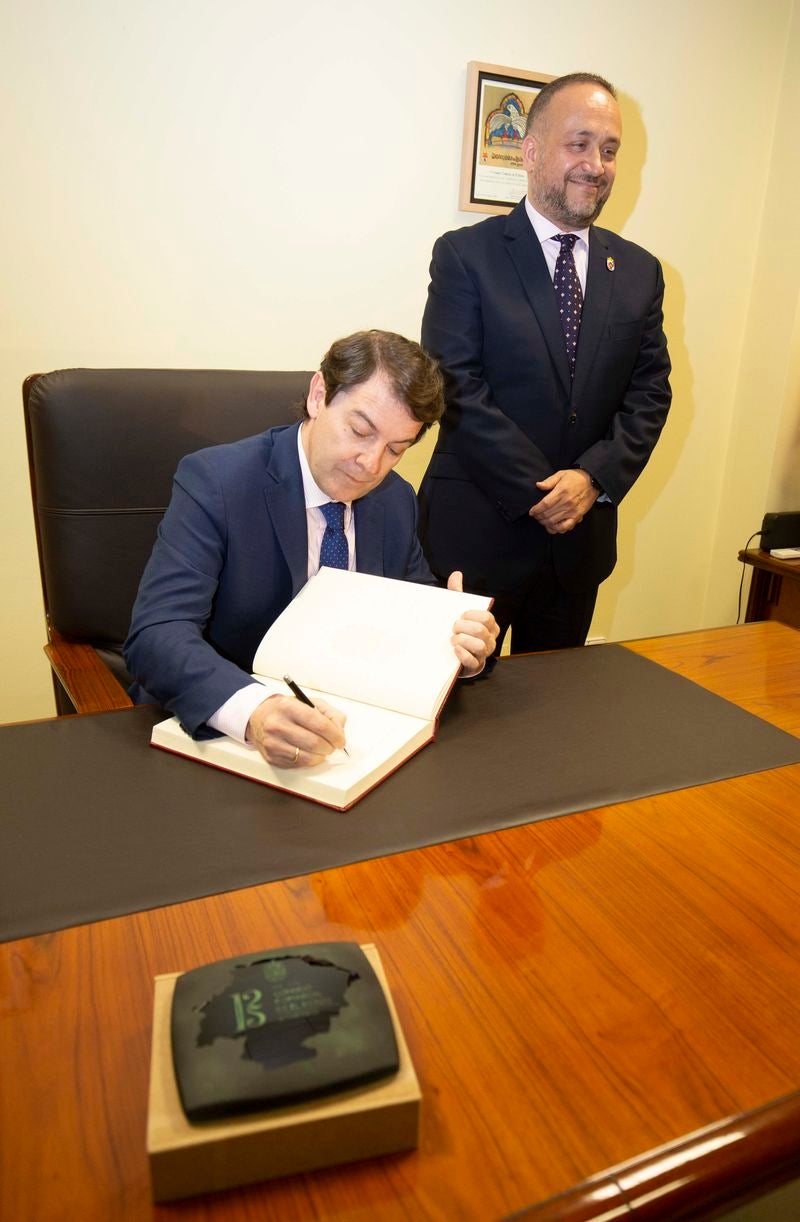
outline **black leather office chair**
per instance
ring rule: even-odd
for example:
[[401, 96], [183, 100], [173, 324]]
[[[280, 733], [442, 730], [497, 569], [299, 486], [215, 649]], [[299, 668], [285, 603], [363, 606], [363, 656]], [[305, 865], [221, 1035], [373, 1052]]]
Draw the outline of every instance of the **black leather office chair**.
[[76, 369], [30, 375], [22, 386], [32, 491], [48, 636], [45, 650], [52, 664], [58, 713], [89, 712], [128, 706], [127, 676], [121, 654], [139, 581], [170, 495], [171, 479], [180, 458], [205, 446], [235, 440], [296, 418], [291, 408], [307, 394], [310, 372], [285, 372], [125, 369]]

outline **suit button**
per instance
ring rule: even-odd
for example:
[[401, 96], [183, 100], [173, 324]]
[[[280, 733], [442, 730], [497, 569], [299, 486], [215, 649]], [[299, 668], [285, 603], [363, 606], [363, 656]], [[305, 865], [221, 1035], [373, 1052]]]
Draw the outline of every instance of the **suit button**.
[[578, 418], [576, 412], [571, 412], [568, 418], [568, 424], [573, 427], [577, 422]]

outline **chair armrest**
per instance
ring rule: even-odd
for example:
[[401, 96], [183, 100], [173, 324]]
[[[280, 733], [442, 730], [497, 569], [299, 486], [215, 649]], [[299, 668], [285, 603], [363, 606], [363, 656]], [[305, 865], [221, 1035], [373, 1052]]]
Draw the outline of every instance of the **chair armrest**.
[[55, 675], [78, 713], [93, 713], [133, 707], [133, 702], [92, 647], [88, 644], [70, 641], [51, 629], [50, 633], [51, 639], [44, 649]]

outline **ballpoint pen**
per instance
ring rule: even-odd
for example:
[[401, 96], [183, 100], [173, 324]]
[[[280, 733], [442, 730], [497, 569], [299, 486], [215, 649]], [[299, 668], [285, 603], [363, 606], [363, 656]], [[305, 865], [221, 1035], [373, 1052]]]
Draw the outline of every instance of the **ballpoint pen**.
[[[311, 708], [317, 708], [311, 700], [288, 674], [283, 676], [284, 681], [298, 700]], [[349, 758], [349, 753], [346, 747], [343, 747], [342, 749]]]

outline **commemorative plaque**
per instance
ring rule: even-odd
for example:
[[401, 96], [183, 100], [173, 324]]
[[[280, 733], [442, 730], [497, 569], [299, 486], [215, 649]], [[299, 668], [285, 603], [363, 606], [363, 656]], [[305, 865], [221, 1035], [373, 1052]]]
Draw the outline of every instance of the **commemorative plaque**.
[[156, 977], [147, 1136], [153, 1199], [167, 1201], [414, 1148], [418, 1141], [421, 1092], [376, 947], [339, 942], [285, 947], [213, 963], [198, 969]]
[[172, 1046], [176, 1077], [183, 1106], [189, 1121], [206, 1120], [300, 1102], [331, 1092], [363, 1085], [398, 1072], [398, 1050], [390, 1014], [380, 983], [360, 946], [344, 942], [293, 946], [213, 963], [186, 973], [177, 979], [172, 1005]]

